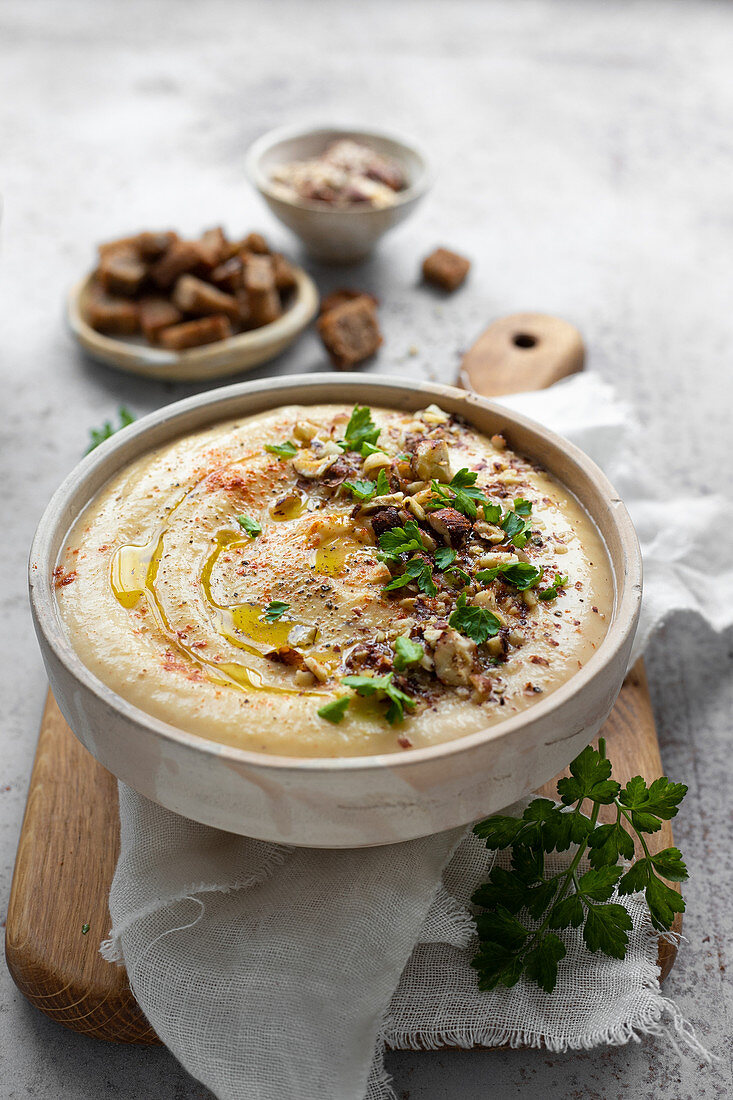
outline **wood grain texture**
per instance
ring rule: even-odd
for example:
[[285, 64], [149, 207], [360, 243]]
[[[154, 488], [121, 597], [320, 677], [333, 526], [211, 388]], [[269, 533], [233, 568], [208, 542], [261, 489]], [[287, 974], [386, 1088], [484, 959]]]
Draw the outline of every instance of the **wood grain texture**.
[[[160, 1043], [132, 995], [124, 968], [103, 961], [98, 946], [109, 930], [108, 895], [120, 845], [116, 780], [76, 741], [49, 692], [41, 728], [15, 866], [6, 929], [6, 957], [11, 974], [22, 994], [46, 1015], [73, 1030], [114, 1042], [146, 1044]], [[578, 332], [565, 322], [535, 314], [519, 314], [492, 324], [466, 355], [460, 380], [486, 396], [546, 386], [583, 368], [583, 345]], [[623, 783], [637, 773], [650, 780], [663, 773], [644, 665], [639, 661], [627, 678], [615, 706], [601, 733], [606, 739], [615, 774]], [[658, 947], [662, 979], [674, 963], [677, 945], [664, 942]], [[665, 821], [661, 830], [649, 838], [653, 852], [672, 843], [671, 825]], [[518, 348], [510, 342], [517, 332], [538, 337], [534, 348]], [[553, 797], [555, 779], [539, 792]]]
[[523, 312], [504, 317], [494, 322], [464, 355], [459, 374], [459, 382], [465, 388], [488, 397], [546, 388], [562, 378], [582, 370], [585, 356], [583, 341], [577, 329], [562, 319], [539, 313]]
[[73, 736], [49, 691], [43, 717], [16, 860], [6, 926], [6, 960], [15, 983], [30, 1002], [54, 1020], [75, 1031], [120, 1042], [159, 1043], [130, 992], [125, 969], [105, 961], [99, 953], [99, 943], [108, 933], [111, 923], [107, 900], [119, 849], [118, 795], [116, 781]]

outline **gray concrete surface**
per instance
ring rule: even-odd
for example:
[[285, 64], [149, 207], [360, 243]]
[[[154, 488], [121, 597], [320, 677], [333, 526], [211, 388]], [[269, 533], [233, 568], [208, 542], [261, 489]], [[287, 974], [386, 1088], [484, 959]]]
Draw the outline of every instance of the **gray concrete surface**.
[[[729, 482], [733, 255], [732, 6], [717, 2], [630, 3], [547, 0], [302, 2], [108, 3], [12, 0], [0, 4], [0, 187], [5, 199], [0, 281], [3, 402], [2, 524], [4, 536], [0, 667], [4, 683], [0, 785], [0, 916], [4, 916], [45, 682], [26, 607], [24, 571], [28, 543], [43, 505], [86, 446], [87, 431], [125, 402], [140, 415], [192, 390], [143, 383], [86, 362], [63, 329], [62, 293], [91, 262], [93, 243], [140, 226], [171, 225], [191, 232], [222, 220], [233, 232], [261, 225], [284, 247], [292, 245], [245, 183], [242, 160], [249, 141], [272, 125], [307, 119], [362, 120], [416, 134], [431, 152], [439, 174], [435, 190], [420, 212], [361, 271], [318, 273], [323, 288], [354, 282], [380, 294], [386, 340], [372, 371], [452, 380], [460, 352], [492, 318], [524, 307], [556, 312], [578, 323], [588, 340], [591, 369], [614, 381], [643, 413], [646, 453], [672, 486], [703, 491]], [[679, 1057], [664, 1039], [564, 1057], [531, 1052], [394, 1055], [388, 1059], [400, 1095], [411, 1100], [653, 1096], [665, 1100], [731, 1096], [729, 950], [732, 876], [729, 787], [730, 641], [679, 621], [654, 640], [648, 665], [666, 768], [691, 789], [675, 833], [691, 867], [684, 945], [665, 989], [719, 1060], [711, 1068]], [[165, 1051], [107, 1046], [66, 1032], [26, 1005], [0, 967], [0, 1098], [176, 1100], [206, 1096]], [[415, 285], [418, 260], [438, 241], [454, 245], [476, 260], [469, 285], [446, 303]], [[325, 364], [312, 332], [268, 371], [311, 371]]]

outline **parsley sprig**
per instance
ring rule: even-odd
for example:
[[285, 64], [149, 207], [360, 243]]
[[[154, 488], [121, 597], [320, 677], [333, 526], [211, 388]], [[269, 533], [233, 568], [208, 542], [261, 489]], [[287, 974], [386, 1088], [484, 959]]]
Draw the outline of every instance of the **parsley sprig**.
[[478, 571], [475, 575], [476, 579], [482, 584], [488, 584], [500, 576], [521, 591], [531, 588], [541, 579], [542, 570], [526, 562], [514, 562], [502, 563], [496, 566]]
[[422, 551], [424, 547], [420, 530], [417, 523], [413, 520], [408, 520], [403, 527], [396, 527], [384, 532], [379, 538], [380, 556], [382, 560], [397, 560], [401, 554]]
[[389, 494], [390, 490], [389, 484], [385, 470], [383, 468], [379, 470], [376, 482], [369, 479], [359, 479], [349, 482], [344, 482], [345, 487], [349, 489], [354, 497], [361, 502], [366, 502], [370, 500], [375, 496], [383, 496]]
[[388, 700], [388, 705], [385, 716], [390, 724], [395, 724], [404, 720], [404, 708], [415, 709], [416, 703], [412, 698], [393, 684], [393, 671], [381, 676], [359, 675], [351, 675], [341, 679], [344, 685], [353, 689], [358, 695], [366, 697], [374, 696]]
[[380, 430], [374, 423], [371, 416], [371, 411], [369, 407], [361, 407], [356, 404], [353, 409], [345, 431], [345, 437], [341, 444], [343, 450], [362, 452], [366, 458], [369, 453], [374, 453], [373, 448], [380, 434]]
[[110, 438], [120, 430], [132, 424], [135, 420], [135, 416], [124, 406], [119, 406], [118, 411], [119, 423], [118, 427], [114, 427], [111, 421], [106, 420], [100, 429], [90, 429], [90, 442], [85, 454], [88, 454], [103, 442]]
[[423, 658], [425, 654], [423, 645], [419, 642], [413, 640], [406, 635], [397, 637], [394, 642], [393, 647], [395, 654], [393, 663], [395, 670], [402, 671], [419, 663]]
[[487, 499], [481, 490], [476, 487], [477, 473], [462, 467], [446, 486], [434, 479], [430, 484], [435, 498], [428, 506], [430, 510], [435, 510], [449, 505], [471, 519], [477, 518], [477, 503], [488, 504]]
[[264, 444], [264, 450], [275, 455], [281, 460], [289, 459], [297, 454], [298, 449], [292, 441], [287, 440], [281, 444]]
[[467, 636], [479, 645], [486, 642], [489, 638], [499, 633], [502, 627], [501, 621], [489, 610], [467, 603], [466, 595], [463, 591], [459, 596], [455, 608], [448, 621], [451, 627]]
[[555, 599], [559, 595], [559, 590], [565, 587], [568, 583], [568, 575], [563, 576], [558, 574], [552, 584], [542, 589], [538, 593], [538, 598], [543, 601], [550, 601]]
[[515, 502], [515, 508], [506, 512], [501, 520], [500, 525], [504, 531], [506, 540], [519, 548], [523, 548], [528, 540], [532, 525], [527, 517], [531, 514], [531, 503], [519, 497]]
[[[670, 929], [676, 913], [685, 911], [682, 896], [666, 883], [685, 880], [689, 875], [678, 849], [673, 847], [652, 854], [643, 835], [659, 831], [662, 822], [675, 816], [688, 787], [661, 777], [649, 785], [638, 775], [623, 787], [611, 777], [611, 763], [606, 757], [604, 740], [600, 738], [598, 751], [589, 745], [570, 765], [571, 775], [556, 784], [562, 806], [542, 797], [531, 801], [520, 818], [496, 814], [473, 827], [489, 849], [511, 848], [511, 870], [493, 868], [487, 882], [478, 888], [471, 900], [484, 910], [476, 919], [480, 947], [472, 963], [479, 976], [479, 988], [488, 991], [501, 984], [511, 988], [523, 975], [550, 994], [556, 986], [558, 965], [567, 950], [557, 931], [583, 926], [583, 939], [588, 950], [623, 960], [632, 924], [627, 908], [610, 898], [644, 891], [653, 926], [661, 932]], [[566, 869], [546, 875], [545, 854], [568, 850], [573, 843], [578, 846]], [[615, 807], [616, 819], [609, 824], [597, 825], [602, 805]], [[632, 860], [636, 838], [644, 855], [625, 870], [618, 859]], [[586, 801], [590, 803], [590, 817], [580, 810]], [[586, 857], [591, 867], [584, 872], [580, 867]]]
[[357, 479], [353, 481], [345, 481], [344, 485], [352, 494], [355, 499], [361, 502], [366, 502], [370, 500], [374, 497], [376, 490], [376, 484], [373, 480], [367, 479]]
[[258, 521], [255, 520], [245, 514], [240, 514], [235, 517], [238, 523], [247, 533], [252, 539], [256, 538], [262, 533], [262, 528]]
[[265, 622], [271, 623], [279, 620], [284, 613], [290, 608], [290, 604], [282, 601], [273, 600], [269, 602], [262, 617]]
[[420, 591], [431, 597], [436, 597], [437, 589], [433, 578], [431, 564], [422, 557], [417, 556], [408, 561], [402, 574], [394, 577], [384, 588], [383, 592], [391, 592], [408, 585], [415, 584]]

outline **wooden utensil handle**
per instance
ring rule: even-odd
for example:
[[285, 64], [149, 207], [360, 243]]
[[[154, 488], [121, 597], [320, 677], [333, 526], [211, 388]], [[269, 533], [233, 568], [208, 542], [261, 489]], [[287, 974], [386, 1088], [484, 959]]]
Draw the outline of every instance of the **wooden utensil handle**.
[[568, 322], [545, 314], [527, 312], [514, 314], [495, 321], [479, 338], [464, 356], [459, 375], [459, 382], [465, 388], [488, 397], [494, 397], [509, 393], [530, 391], [545, 388], [565, 377], [583, 369], [585, 354], [584, 344], [578, 330]]

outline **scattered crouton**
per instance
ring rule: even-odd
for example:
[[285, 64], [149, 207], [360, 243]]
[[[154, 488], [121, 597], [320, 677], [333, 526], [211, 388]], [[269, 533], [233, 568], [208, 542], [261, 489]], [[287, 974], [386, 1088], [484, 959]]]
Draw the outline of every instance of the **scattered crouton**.
[[448, 292], [453, 292], [463, 283], [469, 271], [471, 265], [469, 260], [452, 251], [442, 248], [438, 248], [423, 261], [422, 269], [424, 280]]
[[170, 350], [179, 351], [219, 341], [232, 335], [232, 328], [228, 317], [222, 314], [217, 314], [196, 320], [181, 323], [162, 330], [159, 334], [159, 342], [161, 346]]
[[239, 240], [229, 240], [220, 226], [205, 231], [197, 240], [183, 240], [173, 231], [147, 231], [100, 244], [98, 266], [86, 300], [86, 320], [96, 330], [120, 336], [141, 334], [149, 343], [179, 351], [271, 324], [283, 314], [297, 286], [296, 270], [285, 256], [273, 252], [263, 235], [254, 232]]
[[334, 366], [338, 369], [346, 369], [366, 360], [375, 354], [382, 342], [375, 304], [368, 296], [362, 295], [352, 300], [343, 302], [320, 316], [317, 325], [319, 333]]

